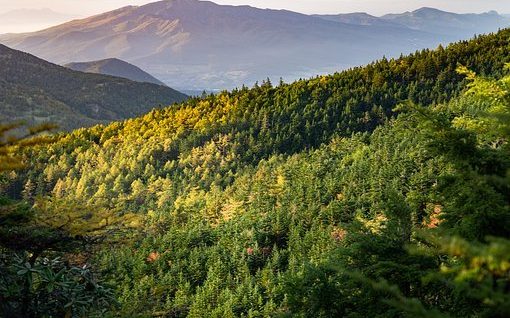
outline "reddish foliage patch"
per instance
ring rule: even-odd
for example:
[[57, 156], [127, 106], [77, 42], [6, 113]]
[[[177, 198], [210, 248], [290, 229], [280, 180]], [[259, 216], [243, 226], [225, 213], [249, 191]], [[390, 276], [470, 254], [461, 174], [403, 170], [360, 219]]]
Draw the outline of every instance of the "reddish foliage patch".
[[331, 236], [335, 241], [339, 242], [344, 240], [347, 234], [347, 231], [344, 229], [340, 228], [336, 228], [331, 232]]
[[436, 228], [441, 224], [441, 220], [440, 216], [442, 212], [442, 206], [436, 204], [434, 207], [432, 214], [429, 217], [429, 222], [425, 224], [427, 228], [431, 229]]
[[146, 259], [147, 262], [149, 263], [153, 263], [159, 259], [160, 257], [160, 256], [159, 252], [151, 252]]

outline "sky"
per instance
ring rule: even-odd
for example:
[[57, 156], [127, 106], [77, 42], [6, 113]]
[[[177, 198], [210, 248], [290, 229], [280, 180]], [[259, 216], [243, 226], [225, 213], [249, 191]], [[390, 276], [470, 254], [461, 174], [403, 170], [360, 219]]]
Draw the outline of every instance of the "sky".
[[[212, 1], [221, 4], [248, 5], [263, 8], [285, 9], [305, 13], [336, 13], [357, 12], [361, 11], [376, 15], [414, 10], [424, 6], [432, 7], [455, 12], [483, 12], [495, 10], [501, 13], [510, 13], [510, 0], [505, 0], [217, 0]], [[23, 8], [49, 8], [55, 11], [75, 16], [86, 16], [103, 12], [128, 5], [140, 5], [156, 1], [154, 0], [13, 0], [0, 0], [0, 13]]]

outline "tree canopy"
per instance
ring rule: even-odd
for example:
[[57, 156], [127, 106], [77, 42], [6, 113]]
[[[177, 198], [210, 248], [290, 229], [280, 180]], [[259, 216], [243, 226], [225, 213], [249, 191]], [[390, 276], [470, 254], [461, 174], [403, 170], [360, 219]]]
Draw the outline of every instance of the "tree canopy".
[[[143, 117], [58, 135], [53, 142], [16, 152], [26, 165], [4, 174], [3, 193], [36, 216], [31, 219], [50, 228], [65, 229], [64, 233], [81, 243], [88, 238], [95, 243], [72, 247], [74, 259], [87, 250], [87, 263], [93, 264], [99, 276], [110, 286], [118, 306], [106, 306], [99, 302], [85, 308], [92, 314], [117, 317], [507, 317], [510, 313], [510, 195], [510, 77], [505, 66], [509, 59], [509, 30], [392, 60], [384, 59], [362, 68], [274, 87], [268, 80], [257, 86], [193, 99], [178, 105], [152, 111]], [[81, 307], [73, 307], [72, 315], [82, 316]], [[71, 253], [51, 247], [53, 253]]]

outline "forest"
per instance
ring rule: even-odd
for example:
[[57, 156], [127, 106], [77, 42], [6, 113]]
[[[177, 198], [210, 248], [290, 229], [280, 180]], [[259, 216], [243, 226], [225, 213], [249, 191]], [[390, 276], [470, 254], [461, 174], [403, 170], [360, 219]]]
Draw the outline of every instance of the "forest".
[[0, 316], [10, 317], [510, 317], [510, 32], [503, 31], [394, 59], [384, 58], [366, 66], [292, 83], [264, 81], [251, 88], [246, 87], [191, 99], [129, 120], [51, 135], [51, 126], [32, 127], [25, 136], [10, 136], [15, 124], [0, 127]]
[[30, 54], [0, 44], [0, 123], [23, 121], [28, 126], [49, 122], [58, 125], [59, 131], [69, 131], [79, 128], [92, 126], [142, 115], [163, 103], [170, 104], [186, 100], [187, 96], [168, 87], [157, 84], [137, 82], [123, 78], [98, 74], [79, 72], [48, 62]]

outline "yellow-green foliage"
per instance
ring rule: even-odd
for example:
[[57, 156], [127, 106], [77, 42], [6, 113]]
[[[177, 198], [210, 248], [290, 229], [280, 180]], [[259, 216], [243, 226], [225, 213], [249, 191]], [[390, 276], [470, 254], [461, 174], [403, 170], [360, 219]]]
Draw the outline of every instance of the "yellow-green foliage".
[[[117, 231], [101, 227], [111, 220], [130, 223], [136, 214], [137, 235], [113, 248], [108, 244], [94, 256], [97, 265], [115, 288], [120, 307], [111, 313], [120, 316], [222, 317], [397, 317], [409, 315], [504, 317], [509, 313], [506, 307], [508, 283], [504, 255], [510, 228], [509, 210], [508, 149], [500, 104], [507, 108], [506, 101], [490, 97], [504, 89], [504, 81], [459, 75], [456, 71], [458, 61], [481, 74], [500, 78], [509, 55], [508, 31], [395, 60], [383, 60], [364, 67], [329, 76], [274, 87], [269, 83], [197, 99], [155, 111], [139, 118], [59, 135], [57, 142], [24, 152], [23, 157], [33, 165], [8, 176], [14, 192], [36, 202], [42, 217], [76, 235], [87, 229], [102, 237]], [[456, 255], [446, 246], [464, 247], [467, 241], [474, 247]], [[495, 288], [480, 289], [493, 278], [499, 280]], [[473, 81], [466, 96], [458, 97], [465, 84]], [[394, 108], [401, 103], [406, 106], [397, 118]], [[486, 119], [494, 125], [478, 124]], [[51, 217], [51, 211], [63, 211]], [[489, 294], [497, 301], [488, 302]]]

